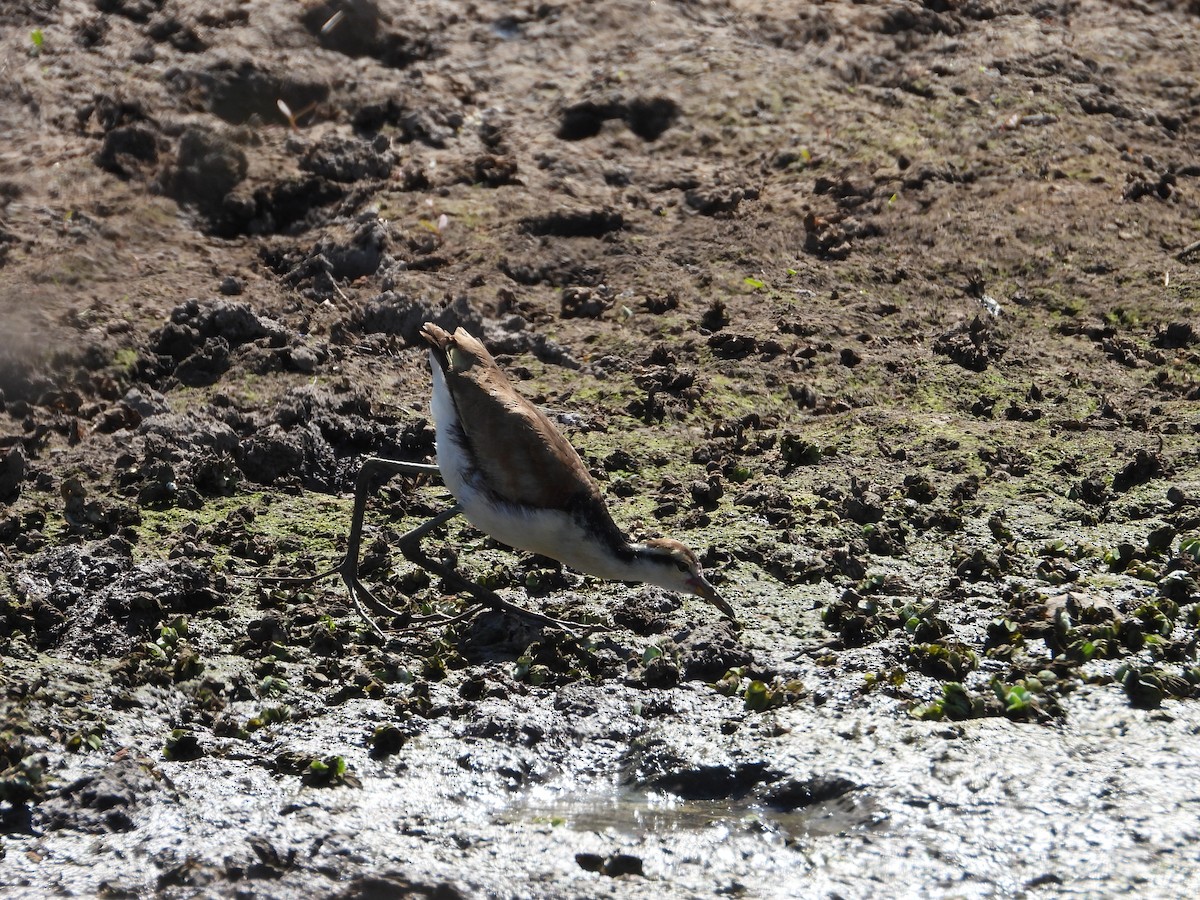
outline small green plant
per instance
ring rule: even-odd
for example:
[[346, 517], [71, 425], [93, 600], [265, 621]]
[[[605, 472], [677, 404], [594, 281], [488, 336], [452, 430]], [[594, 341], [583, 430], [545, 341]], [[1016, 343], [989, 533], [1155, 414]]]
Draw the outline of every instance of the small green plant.
[[899, 618], [904, 624], [904, 628], [914, 641], [921, 643], [933, 642], [951, 635], [953, 631], [948, 623], [937, 615], [938, 603], [906, 603], [899, 611]]
[[922, 643], [910, 645], [908, 652], [908, 659], [924, 673], [936, 678], [960, 681], [977, 668], [979, 662], [977, 654], [970, 648], [959, 641]]
[[1025, 683], [1021, 682], [1011, 685], [1006, 685], [997, 678], [993, 678], [991, 685], [993, 691], [1004, 707], [1005, 715], [1011, 718], [1022, 718], [1035, 710], [1037, 705], [1036, 699]]
[[204, 665], [199, 656], [188, 640], [189, 627], [186, 617], [178, 616], [170, 622], [161, 626], [159, 630], [159, 636], [155, 641], [143, 643], [143, 649], [153, 664], [165, 668], [170, 667], [172, 678], [176, 682], [183, 681], [196, 677], [203, 671]]
[[1188, 556], [1195, 562], [1200, 564], [1200, 536], [1192, 536], [1181, 539], [1179, 549], [1180, 554]]
[[308, 766], [308, 772], [316, 777], [341, 777], [347, 772], [347, 764], [343, 756], [332, 756], [325, 759], [313, 759]]
[[1018, 625], [1007, 618], [997, 618], [987, 626], [986, 637], [984, 647], [985, 651], [1006, 646], [1015, 647], [1023, 642], [1023, 636]]
[[1144, 709], [1154, 709], [1159, 707], [1164, 699], [1169, 697], [1186, 698], [1194, 695], [1194, 683], [1192, 679], [1198, 674], [1190, 671], [1182, 675], [1162, 669], [1145, 668], [1129, 664], [1125, 664], [1118, 668], [1115, 674], [1115, 679], [1120, 682], [1132, 706]]
[[1071, 555], [1070, 547], [1061, 539], [1055, 539], [1045, 543], [1041, 550], [1041, 555], [1050, 558], [1069, 558]]
[[896, 688], [902, 687], [907, 681], [906, 671], [900, 666], [895, 666], [889, 669], [876, 672], [868, 672], [864, 677], [864, 688], [868, 691], [881, 686], [888, 686]]
[[113, 365], [127, 373], [132, 371], [138, 362], [139, 356], [137, 350], [132, 348], [121, 348], [114, 353], [113, 360]]
[[163, 661], [167, 660], [178, 645], [181, 639], [186, 639], [188, 628], [186, 619], [181, 616], [161, 626], [159, 630], [159, 637], [153, 642], [147, 642], [144, 646], [148, 654], [154, 659]]
[[729, 480], [735, 483], [744, 483], [751, 480], [754, 476], [753, 470], [746, 466], [741, 464], [736, 464], [731, 470], [728, 475]]
[[258, 688], [258, 693], [260, 698], [266, 698], [278, 696], [286, 692], [289, 688], [289, 684], [284, 678], [274, 675], [266, 675], [260, 682]]
[[68, 751], [75, 753], [86, 750], [97, 751], [101, 750], [103, 745], [103, 737], [106, 731], [105, 723], [91, 723], [71, 734], [64, 743]]
[[727, 696], [731, 696], [737, 693], [746, 674], [746, 667], [734, 667], [727, 670], [721, 679], [711, 685], [718, 693]]
[[357, 780], [349, 772], [348, 765], [344, 757], [336, 754], [322, 758], [312, 758], [300, 777], [303, 783], [310, 786], [323, 787], [342, 785], [357, 785]]
[[769, 684], [759, 680], [751, 680], [742, 693], [745, 709], [752, 711], [763, 711], [797, 702], [806, 693], [803, 683], [797, 680], [785, 681], [777, 675]]
[[784, 680], [777, 675], [769, 683], [749, 676], [746, 667], [733, 667], [727, 671], [721, 679], [711, 685], [717, 692], [727, 696], [741, 695], [746, 710], [759, 712], [793, 703], [800, 699], [805, 693], [804, 684], [796, 680]]
[[549, 668], [545, 665], [536, 663], [532, 656], [525, 654], [516, 660], [513, 670], [513, 679], [524, 682], [535, 686], [544, 684], [549, 679], [551, 674]]
[[955, 721], [959, 721], [983, 715], [983, 703], [981, 699], [974, 696], [959, 682], [947, 682], [942, 686], [942, 697], [928, 704], [915, 707], [909, 713], [915, 718], [927, 721], [936, 721], [945, 718]]
[[791, 465], [803, 466], [814, 465], [820, 462], [823, 456], [823, 451], [819, 446], [794, 433], [785, 433], [782, 438], [780, 444], [780, 453], [785, 462]]
[[44, 44], [44, 32], [39, 28], [35, 28], [30, 33], [30, 37], [32, 48], [32, 55], [38, 55], [42, 51]]
[[268, 726], [289, 721], [293, 716], [293, 711], [288, 705], [264, 707], [258, 714], [248, 720], [246, 727], [247, 731], [255, 731]]

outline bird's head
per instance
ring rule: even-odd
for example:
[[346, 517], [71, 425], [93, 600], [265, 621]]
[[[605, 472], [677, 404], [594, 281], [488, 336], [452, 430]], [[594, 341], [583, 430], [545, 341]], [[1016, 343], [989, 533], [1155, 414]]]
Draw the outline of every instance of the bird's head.
[[431, 346], [433, 362], [448, 373], [462, 374], [476, 368], [484, 368], [499, 372], [494, 360], [483, 344], [476, 338], [460, 327], [452, 334], [431, 322], [423, 324], [421, 334]]
[[704, 576], [700, 562], [694, 553], [682, 543], [669, 539], [653, 539], [633, 546], [644, 581], [675, 592], [699, 597], [715, 606], [730, 619], [737, 623], [736, 613]]

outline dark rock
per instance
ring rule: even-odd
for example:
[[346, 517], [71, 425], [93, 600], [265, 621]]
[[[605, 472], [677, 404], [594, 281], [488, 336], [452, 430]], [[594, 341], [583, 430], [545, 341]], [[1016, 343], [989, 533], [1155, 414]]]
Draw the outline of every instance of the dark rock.
[[99, 773], [86, 775], [59, 789], [41, 808], [49, 830], [70, 829], [87, 833], [100, 834], [112, 832], [126, 832], [135, 829], [131, 814], [138, 806], [138, 796], [156, 789], [154, 781], [138, 762], [124, 760], [113, 763]]
[[679, 106], [674, 100], [664, 97], [651, 97], [649, 98], [634, 98], [625, 104], [623, 118], [630, 129], [639, 137], [648, 142], [656, 140], [676, 122], [680, 112]]
[[153, 355], [139, 359], [138, 372], [150, 380], [172, 375], [182, 383], [192, 386], [199, 386], [213, 383], [229, 368], [236, 348], [251, 342], [266, 338], [272, 346], [285, 346], [289, 339], [288, 331], [273, 320], [258, 316], [248, 304], [226, 299], [217, 299], [204, 302], [193, 297], [173, 309], [170, 321], [151, 335]]
[[225, 339], [218, 337], [206, 338], [204, 345], [181, 362], [175, 371], [175, 377], [184, 385], [196, 387], [215, 383], [230, 366], [230, 351], [229, 344]]
[[316, 143], [306, 148], [299, 162], [300, 168], [336, 182], [352, 183], [366, 179], [387, 179], [398, 160], [386, 135], [377, 135], [368, 140], [331, 133], [324, 136]]
[[938, 496], [936, 488], [927, 476], [916, 474], [905, 475], [903, 483], [906, 497], [918, 503], [925, 504], [933, 502]]
[[852, 368], [860, 364], [863, 359], [862, 354], [854, 348], [847, 347], [841, 350], [839, 358], [842, 365], [847, 367]]
[[1200, 337], [1191, 323], [1187, 322], [1172, 322], [1163, 329], [1159, 330], [1154, 340], [1155, 346], [1166, 349], [1175, 349], [1188, 347], [1200, 342]]
[[215, 116], [233, 125], [241, 125], [254, 118], [269, 123], [287, 124], [288, 120], [279, 105], [281, 101], [295, 116], [328, 98], [331, 88], [322, 76], [305, 74], [298, 69], [286, 68], [281, 75], [260, 65], [251, 58], [233, 59], [223, 57], [201, 69], [191, 70], [176, 70], [167, 77], [168, 85], [180, 93], [198, 93]]
[[1095, 475], [1091, 475], [1079, 482], [1074, 491], [1074, 496], [1079, 502], [1094, 506], [1107, 503], [1112, 499], [1112, 495], [1102, 479]]
[[717, 681], [731, 668], [753, 664], [753, 656], [750, 650], [738, 642], [737, 635], [725, 620], [718, 623], [693, 626], [674, 635], [673, 640], [678, 650], [679, 663], [685, 680]]
[[384, 23], [383, 18], [376, 0], [327, 0], [323, 2], [306, 6], [301, 15], [301, 22], [309, 32], [317, 38], [321, 46], [351, 57], [371, 56], [376, 53]]
[[679, 114], [679, 106], [675, 101], [664, 97], [634, 98], [627, 101], [617, 96], [606, 97], [598, 96], [582, 100], [567, 107], [561, 113], [557, 135], [561, 140], [576, 141], [597, 135], [606, 121], [620, 119], [639, 137], [648, 142], [656, 140], [674, 124]]
[[678, 665], [675, 661], [664, 655], [654, 658], [643, 667], [640, 679], [644, 686], [651, 689], [662, 689], [674, 687], [680, 682], [680, 670]]
[[149, 23], [145, 33], [153, 40], [160, 43], [168, 43], [177, 50], [186, 53], [198, 53], [207, 48], [207, 44], [199, 35], [193, 25], [171, 14], [156, 15]]
[[607, 293], [597, 288], [576, 286], [563, 287], [561, 298], [561, 318], [600, 318], [605, 311], [612, 305], [612, 297]]
[[0, 502], [7, 503], [12, 503], [18, 498], [21, 492], [21, 483], [25, 477], [26, 461], [24, 450], [19, 443], [10, 448], [0, 461]]
[[329, 448], [319, 446], [326, 442], [310, 429], [306, 428], [286, 431], [277, 425], [271, 426], [245, 439], [238, 450], [238, 464], [244, 474], [252, 481], [269, 484], [288, 474], [304, 474], [311, 471], [311, 458]]
[[868, 488], [855, 486], [852, 494], [846, 497], [842, 505], [842, 512], [846, 517], [859, 524], [871, 524], [881, 522], [885, 513], [885, 507], [882, 499], [879, 494]]
[[522, 218], [518, 224], [518, 230], [523, 233], [538, 236], [577, 237], [599, 237], [625, 228], [625, 220], [623, 214], [617, 210], [600, 208], [589, 209], [566, 209], [540, 215]]
[[602, 874], [611, 877], [618, 877], [628, 875], [644, 875], [642, 858], [628, 854], [618, 853], [610, 856], [604, 860], [601, 869]]
[[189, 455], [202, 450], [209, 450], [224, 455], [232, 454], [238, 445], [238, 436], [228, 425], [199, 410], [193, 409], [181, 413], [155, 412], [144, 418], [138, 428], [138, 433], [158, 442], [162, 446], [175, 448]]
[[598, 873], [602, 872], [604, 864], [604, 858], [601, 854], [580, 852], [575, 854], [575, 859], [580, 868], [585, 871]]
[[988, 365], [999, 360], [1007, 350], [1007, 345], [1000, 340], [993, 325], [987, 320], [977, 315], [969, 321], [955, 326], [935, 340], [932, 348], [934, 353], [946, 356], [959, 365], [969, 370], [981, 372], [987, 369]]
[[216, 606], [221, 600], [221, 584], [204, 564], [182, 559], [132, 563], [129, 545], [114, 537], [108, 541], [55, 548], [32, 556], [17, 572], [16, 594], [36, 609], [38, 646], [87, 659], [113, 658], [129, 652], [156, 631], [164, 615], [191, 613]]
[[248, 161], [243, 151], [226, 138], [214, 132], [196, 127], [190, 127], [182, 134], [175, 162], [159, 177], [159, 184], [163, 192], [180, 203], [194, 205], [210, 217], [220, 215], [223, 201], [246, 176], [248, 169]]
[[389, 872], [383, 875], [365, 875], [354, 879], [343, 888], [325, 895], [328, 900], [468, 900], [468, 895], [449, 882], [439, 882], [432, 884], [416, 882], [401, 874]]
[[320, 258], [326, 263], [325, 270], [330, 277], [339, 280], [352, 280], [375, 273], [379, 267], [388, 243], [389, 233], [386, 225], [375, 218], [361, 224], [344, 240], [324, 238], [316, 244], [311, 255]]
[[799, 779], [791, 778], [773, 785], [760, 796], [760, 802], [775, 810], [789, 812], [837, 798], [859, 787], [856, 783], [839, 776], [817, 775], [807, 779]]
[[492, 188], [513, 184], [522, 184], [518, 177], [519, 167], [516, 159], [508, 154], [489, 154], [478, 155], [471, 163], [470, 176], [470, 182]]
[[158, 135], [149, 127], [142, 125], [130, 125], [112, 129], [105, 134], [100, 150], [94, 156], [95, 164], [105, 170], [124, 178], [129, 178], [153, 167], [157, 162], [160, 150], [160, 141]]
[[321, 355], [308, 346], [292, 347], [288, 352], [288, 359], [291, 367], [297, 371], [310, 374], [316, 371], [320, 362]]
[[429, 320], [451, 331], [460, 325], [474, 334], [481, 334], [483, 327], [483, 320], [480, 314], [464, 303], [456, 303], [445, 309], [438, 309], [426, 301], [393, 291], [386, 291], [366, 303], [354, 326], [365, 333], [380, 333], [397, 335], [409, 344], [424, 345], [420, 332], [423, 324]]
[[605, 121], [620, 118], [622, 107], [619, 101], [601, 101], [588, 99], [568, 106], [561, 113], [557, 137], [563, 140], [576, 141], [595, 136], [599, 133]]
[[326, 0], [305, 7], [300, 17], [303, 25], [318, 41], [322, 47], [355, 58], [370, 56], [393, 68], [404, 68], [416, 62], [435, 58], [442, 52], [436, 39], [430, 35], [430, 27], [421, 22], [393, 23], [390, 17], [382, 13], [376, 0]]
[[726, 217], [732, 214], [747, 195], [742, 188], [724, 185], [713, 185], [691, 189], [685, 192], [684, 199], [687, 205], [702, 216]]
[[731, 333], [722, 331], [709, 337], [708, 343], [714, 354], [722, 359], [742, 359], [755, 352], [758, 346], [757, 341], [751, 336]]
[[1167, 473], [1167, 464], [1161, 455], [1157, 453], [1139, 449], [1131, 460], [1118, 472], [1114, 475], [1112, 485], [1113, 490], [1119, 493], [1127, 491], [1133, 487], [1150, 481]]
[[783, 777], [765, 762], [755, 762], [732, 765], [706, 765], [672, 771], [654, 776], [643, 782], [640, 786], [669, 793], [686, 800], [716, 800], [735, 799], [748, 796], [758, 784], [774, 782]]

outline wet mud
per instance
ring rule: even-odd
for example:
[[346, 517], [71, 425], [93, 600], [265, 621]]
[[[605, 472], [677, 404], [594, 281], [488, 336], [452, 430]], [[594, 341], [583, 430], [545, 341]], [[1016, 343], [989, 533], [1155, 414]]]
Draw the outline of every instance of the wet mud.
[[[5, 897], [565, 897], [1190, 896], [1200, 890], [1196, 811], [1200, 796], [1200, 198], [1200, 11], [1194, 2], [602, 2], [586, 4], [363, 0], [19, 0], [0, 9], [0, 879]], [[515, 602], [597, 628], [577, 637], [493, 611], [447, 627], [411, 629], [411, 616], [460, 610], [466, 598], [404, 558], [395, 539], [448, 504], [438, 481], [396, 478], [373, 487], [361, 569], [368, 586], [401, 612], [366, 624], [336, 577], [290, 587], [258, 578], [326, 573], [344, 554], [356, 477], [366, 456], [433, 461], [423, 322], [467, 327], [568, 434], [631, 535], [685, 540], [742, 621], [652, 587], [601, 583], [498, 545], [454, 520], [427, 538], [426, 552]]]

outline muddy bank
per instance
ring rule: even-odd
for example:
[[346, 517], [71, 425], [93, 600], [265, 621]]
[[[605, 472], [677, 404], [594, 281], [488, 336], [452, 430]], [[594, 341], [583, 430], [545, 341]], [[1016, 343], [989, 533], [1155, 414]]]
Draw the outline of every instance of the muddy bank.
[[[510, 4], [60, 0], [12, 4], [3, 12], [0, 123], [0, 652], [0, 882], [15, 896], [710, 896], [876, 896], [900, 883], [932, 896], [1187, 895], [1200, 887], [1195, 828], [1200, 542], [1200, 329], [1196, 10], [1188, 4], [827, 3], [795, 10], [762, 3]], [[673, 536], [693, 546], [744, 625], [654, 588], [601, 583], [494, 545], [457, 520], [431, 536], [427, 548], [517, 603], [606, 627], [580, 641], [495, 613], [446, 629], [406, 630], [408, 616], [460, 609], [461, 597], [396, 551], [395, 537], [446, 507], [436, 481], [380, 484], [369, 510], [363, 569], [370, 587], [403, 613], [368, 628], [335, 578], [288, 590], [252, 576], [321, 573], [344, 552], [354, 481], [364, 456], [432, 459], [428, 365], [417, 332], [425, 320], [478, 333], [526, 394], [555, 415], [604, 489], [616, 519], [638, 537]]]

